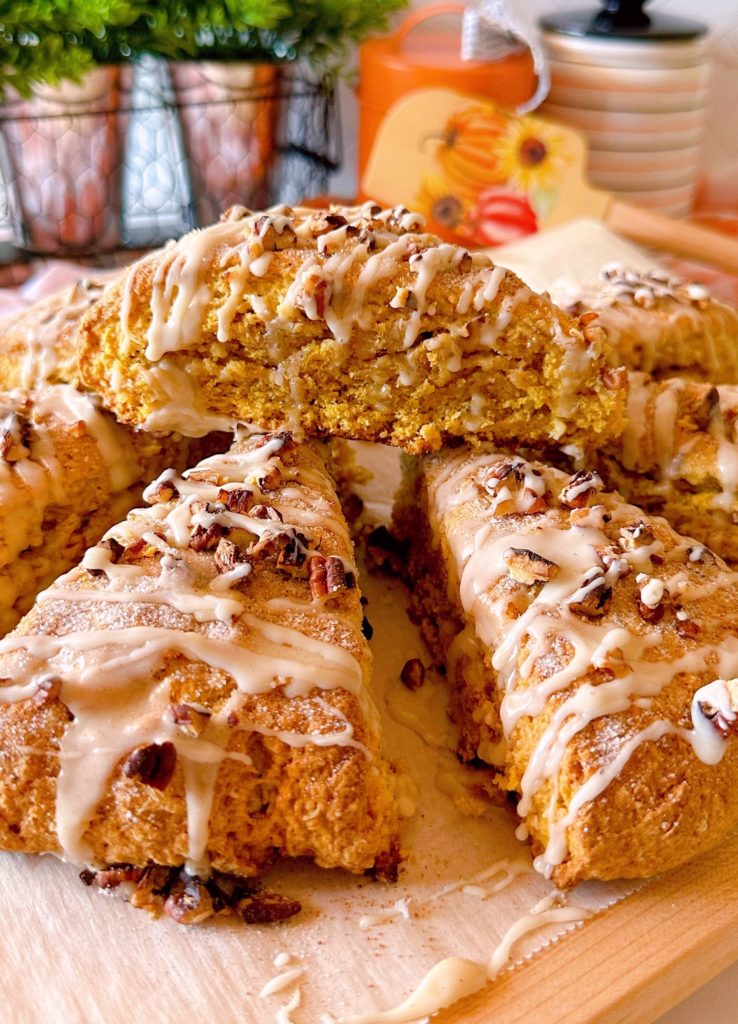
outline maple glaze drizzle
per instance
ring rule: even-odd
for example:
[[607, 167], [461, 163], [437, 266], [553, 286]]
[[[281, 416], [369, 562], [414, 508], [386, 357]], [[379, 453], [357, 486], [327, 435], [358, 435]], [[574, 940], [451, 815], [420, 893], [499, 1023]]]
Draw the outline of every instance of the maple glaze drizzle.
[[[53, 676], [61, 681], [60, 699], [74, 716], [60, 741], [56, 804], [56, 835], [64, 858], [88, 863], [94, 855], [84, 835], [121, 759], [142, 745], [173, 743], [185, 772], [189, 870], [207, 875], [208, 822], [220, 764], [224, 758], [250, 759], [228, 748], [236, 715], [239, 728], [272, 736], [291, 746], [338, 745], [370, 752], [354, 738], [352, 722], [319, 695], [334, 688], [354, 694], [368, 715], [376, 714], [365, 703], [363, 670], [353, 650], [310, 634], [299, 627], [263, 619], [247, 605], [250, 561], [237, 562], [235, 570], [219, 573], [213, 559], [190, 549], [192, 536], [215, 526], [224, 533], [247, 530], [254, 545], [286, 533], [301, 547], [300, 559], [312, 555], [310, 532], [302, 521], [305, 510], [313, 508], [312, 525], [323, 537], [331, 535], [345, 552], [351, 550], [345, 523], [326, 497], [333, 490], [327, 473], [314, 468], [286, 465], [281, 455], [286, 435], [273, 435], [252, 443], [239, 439], [228, 453], [208, 458], [182, 476], [169, 469], [146, 490], [153, 507], [137, 510], [107, 533], [104, 543], [88, 550], [82, 563], [40, 596], [36, 613], [62, 623], [64, 632], [15, 632], [0, 642], [3, 673], [13, 682], [0, 689], [0, 702], [13, 702], [33, 697], [43, 680]], [[176, 656], [227, 675], [236, 686], [197, 736], [182, 733], [172, 717], [166, 663]], [[242, 710], [246, 697], [275, 690], [306, 703], [324, 721], [317, 732], [279, 730], [247, 719]], [[266, 513], [264, 518], [228, 508], [224, 496], [247, 491]], [[314, 602], [305, 602], [305, 613], [339, 622], [342, 615]], [[120, 560], [121, 551], [144, 549], [133, 561]], [[277, 490], [262, 490], [268, 479], [273, 486], [275, 473], [280, 478]], [[341, 559], [348, 573], [357, 571], [349, 558]]]
[[[667, 542], [638, 531], [638, 522], [647, 527], [648, 517], [613, 494], [595, 493], [586, 506], [570, 511], [558, 501], [581, 496], [581, 475], [568, 482], [564, 473], [495, 451], [473, 456], [463, 453], [447, 455], [429, 476], [429, 516], [437, 546], [451, 551], [447, 564], [450, 600], [461, 604], [473, 635], [492, 652], [491, 665], [497, 674], [503, 735], [498, 751], [501, 764], [521, 718], [542, 715], [550, 700], [565, 691], [529, 756], [521, 783], [518, 811], [525, 820], [544, 784], [550, 784], [552, 794], [546, 812], [548, 843], [535, 866], [548, 875], [568, 855], [567, 830], [585, 804], [596, 799], [620, 773], [638, 746], [674, 734], [689, 743], [697, 756], [708, 765], [718, 763], [727, 748], [723, 735], [705, 720], [701, 698], [692, 702], [692, 728], [658, 718], [620, 740], [606, 762], [575, 791], [562, 812], [558, 776], [569, 744], [594, 720], [644, 706], [681, 673], [701, 675], [706, 683], [715, 678], [715, 664], [726, 680], [738, 672], [738, 640], [730, 635], [718, 644], [685, 643], [680, 657], [665, 659], [660, 650], [665, 628], [656, 621], [633, 632], [613, 622], [608, 614], [581, 614], [582, 602], [634, 582], [647, 614], [658, 606], [661, 596], [678, 604], [678, 618], [706, 623], [710, 616], [703, 602], [722, 588], [736, 588], [738, 576], [710, 554], [715, 576], [707, 581], [697, 567], [705, 550], [671, 532]], [[517, 608], [509, 591], [496, 585], [510, 572], [509, 551], [519, 549], [554, 566], [549, 579], [542, 575]], [[543, 488], [549, 510], [530, 513], [531, 503]], [[609, 670], [604, 681], [587, 678], [596, 669]], [[723, 690], [711, 702], [724, 710], [726, 698]], [[589, 487], [602, 487], [589, 473]], [[513, 463], [515, 475], [500, 470]], [[612, 541], [620, 530], [621, 544]]]

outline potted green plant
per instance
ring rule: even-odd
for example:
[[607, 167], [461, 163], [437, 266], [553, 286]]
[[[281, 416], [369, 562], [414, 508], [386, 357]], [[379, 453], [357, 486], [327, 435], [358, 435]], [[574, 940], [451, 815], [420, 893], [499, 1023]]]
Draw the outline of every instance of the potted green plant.
[[265, 204], [268, 196], [280, 103], [301, 88], [295, 68], [308, 69], [315, 80], [330, 88], [335, 76], [347, 67], [350, 46], [387, 27], [389, 15], [407, 5], [407, 0], [304, 0], [298, 3], [268, 0], [212, 0], [183, 6], [180, 30], [194, 59], [170, 61], [170, 73], [182, 127], [199, 224], [210, 223], [228, 206], [238, 202], [257, 209]]
[[151, 5], [125, 0], [35, 0], [32, 6], [8, 3], [0, 18], [0, 86], [2, 138], [22, 217], [20, 243], [37, 252], [83, 252], [115, 248], [120, 242], [120, 178], [125, 118], [120, 114], [121, 98], [130, 88], [131, 62], [139, 51], [151, 49], [163, 56], [185, 55], [188, 42], [172, 30], [172, 22], [179, 14], [179, 6], [168, 3]]

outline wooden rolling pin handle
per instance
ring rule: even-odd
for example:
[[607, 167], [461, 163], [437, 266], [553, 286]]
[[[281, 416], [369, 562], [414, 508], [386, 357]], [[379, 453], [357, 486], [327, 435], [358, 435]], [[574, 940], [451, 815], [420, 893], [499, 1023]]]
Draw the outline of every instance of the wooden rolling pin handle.
[[604, 219], [606, 224], [615, 231], [639, 243], [712, 265], [730, 273], [738, 274], [738, 240], [696, 225], [670, 218], [646, 209], [613, 199], [608, 208]]

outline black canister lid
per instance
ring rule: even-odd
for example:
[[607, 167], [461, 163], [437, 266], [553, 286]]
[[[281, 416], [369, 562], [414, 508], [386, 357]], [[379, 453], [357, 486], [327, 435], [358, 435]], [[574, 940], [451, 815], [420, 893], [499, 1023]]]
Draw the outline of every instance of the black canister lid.
[[642, 9], [647, 0], [605, 0], [600, 11], [569, 11], [540, 18], [538, 23], [546, 31], [581, 37], [607, 38], [649, 42], [683, 42], [704, 36], [709, 31], [705, 24], [687, 19], [660, 13], [649, 14]]

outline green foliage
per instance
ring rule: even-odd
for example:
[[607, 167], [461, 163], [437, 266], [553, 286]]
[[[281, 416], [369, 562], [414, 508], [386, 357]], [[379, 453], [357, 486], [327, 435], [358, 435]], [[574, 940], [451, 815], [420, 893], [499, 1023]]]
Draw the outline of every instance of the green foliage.
[[197, 2], [189, 0], [27, 0], [0, 0], [0, 97], [11, 87], [27, 97], [35, 83], [55, 84], [66, 79], [78, 81], [89, 69], [100, 64], [128, 62], [144, 52], [169, 59], [243, 59], [272, 63], [305, 58], [324, 73], [334, 74], [343, 68], [349, 46], [386, 27], [390, 14], [407, 6], [407, 0], [213, 0]]

